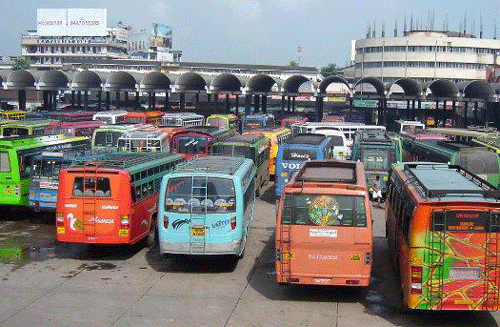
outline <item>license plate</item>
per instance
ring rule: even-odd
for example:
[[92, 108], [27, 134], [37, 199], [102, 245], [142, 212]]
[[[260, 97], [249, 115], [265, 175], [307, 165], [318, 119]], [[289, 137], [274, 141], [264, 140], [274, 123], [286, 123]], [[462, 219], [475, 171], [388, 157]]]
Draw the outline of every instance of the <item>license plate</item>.
[[65, 234], [65, 228], [63, 227], [57, 227], [57, 234]]
[[129, 230], [119, 230], [119, 236], [128, 236], [129, 234]]
[[465, 268], [452, 267], [449, 274], [450, 278], [456, 280], [479, 280], [481, 277], [481, 268], [473, 268], [463, 267]]
[[191, 235], [193, 236], [200, 237], [204, 237], [205, 235], [205, 228], [191, 228]]

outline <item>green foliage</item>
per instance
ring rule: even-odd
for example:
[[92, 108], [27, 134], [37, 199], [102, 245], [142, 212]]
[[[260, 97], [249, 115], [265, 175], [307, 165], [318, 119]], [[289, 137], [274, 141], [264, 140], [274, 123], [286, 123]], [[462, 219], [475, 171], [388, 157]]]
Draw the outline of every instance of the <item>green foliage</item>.
[[322, 68], [320, 72], [322, 76], [327, 77], [333, 75], [340, 75], [340, 73], [338, 68], [335, 63], [331, 63], [324, 67]]
[[31, 61], [25, 58], [25, 57], [20, 56], [15, 58], [12, 68], [14, 70], [26, 70], [30, 68], [31, 66]]
[[291, 67], [297, 67], [299, 66], [297, 62], [294, 60], [290, 61], [290, 62], [288, 66]]

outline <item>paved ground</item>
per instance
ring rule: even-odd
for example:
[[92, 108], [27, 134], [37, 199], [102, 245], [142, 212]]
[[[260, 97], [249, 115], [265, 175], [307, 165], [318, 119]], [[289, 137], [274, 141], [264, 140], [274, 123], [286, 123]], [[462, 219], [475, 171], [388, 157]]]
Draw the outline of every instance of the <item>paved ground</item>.
[[270, 189], [256, 205], [256, 216], [247, 245], [246, 254], [233, 271], [224, 260], [172, 261], [161, 258], [156, 248], [146, 248], [142, 246], [105, 248], [82, 245], [60, 244], [56, 242], [53, 221], [45, 221], [39, 216], [33, 216], [24, 211], [2, 212], [4, 218], [0, 220], [0, 241], [2, 245], [25, 243], [28, 258], [20, 264], [0, 263], [0, 326], [357, 326], [497, 326], [500, 317], [498, 313], [451, 312], [410, 312], [402, 309], [395, 275], [390, 265], [385, 237], [383, 209], [374, 208], [375, 229], [374, 234], [375, 244], [374, 263], [371, 285], [366, 294], [347, 288], [298, 287], [278, 286], [274, 279], [274, 200]]

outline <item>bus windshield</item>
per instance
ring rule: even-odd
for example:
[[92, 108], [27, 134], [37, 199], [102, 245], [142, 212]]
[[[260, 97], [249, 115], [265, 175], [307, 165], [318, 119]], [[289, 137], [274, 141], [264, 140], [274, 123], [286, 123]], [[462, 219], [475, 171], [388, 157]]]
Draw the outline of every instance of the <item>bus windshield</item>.
[[282, 224], [318, 226], [367, 227], [367, 218], [363, 196], [358, 196], [325, 195], [313, 194], [303, 194], [299, 195], [287, 194], [284, 203], [283, 209]]
[[29, 131], [27, 128], [23, 128], [17, 127], [10, 128], [6, 127], [8, 128], [4, 128], [3, 132], [3, 136], [13, 136], [11, 135], [25, 136], [29, 135]]
[[233, 156], [243, 156], [246, 158], [252, 159], [255, 163], [255, 152], [253, 147], [246, 146], [228, 145], [224, 145], [219, 147], [214, 151], [218, 154], [228, 155]]
[[214, 126], [218, 127], [222, 129], [228, 129], [227, 123], [226, 119], [222, 118], [210, 118], [209, 121], [208, 125], [210, 126]]
[[4, 173], [8, 173], [11, 172], [11, 167], [9, 159], [9, 156], [8, 152], [3, 152], [5, 151], [1, 152], [0, 153], [0, 172]]
[[317, 151], [315, 150], [301, 149], [285, 149], [283, 152], [283, 160], [293, 160], [297, 161], [297, 160], [301, 161], [306, 160], [316, 159], [317, 155]]
[[395, 162], [395, 157], [394, 150], [390, 147], [383, 149], [361, 149], [361, 160], [364, 164], [365, 170], [383, 170], [387, 171], [390, 167], [390, 163], [391, 164]]
[[103, 131], [101, 132], [96, 132], [95, 137], [95, 141], [94, 145], [97, 146], [116, 146], [118, 142], [119, 137], [124, 133], [122, 132]]
[[188, 136], [186, 137], [179, 137], [179, 153], [186, 154], [197, 153], [201, 153], [205, 152], [207, 141], [207, 139], [202, 137], [196, 137]]
[[60, 170], [68, 167], [70, 162], [64, 162], [59, 160], [46, 158], [48, 159], [36, 160], [34, 167], [33, 176], [38, 176], [47, 178], [51, 178], [53, 177], [58, 178]]
[[340, 136], [329, 135], [332, 141], [332, 145], [335, 146], [345, 146], [344, 141], [344, 139]]
[[169, 179], [167, 186], [165, 205], [165, 211], [170, 212], [187, 213], [191, 212], [208, 213], [224, 213], [235, 212], [235, 190], [233, 181], [231, 179], [210, 177], [179, 177]]

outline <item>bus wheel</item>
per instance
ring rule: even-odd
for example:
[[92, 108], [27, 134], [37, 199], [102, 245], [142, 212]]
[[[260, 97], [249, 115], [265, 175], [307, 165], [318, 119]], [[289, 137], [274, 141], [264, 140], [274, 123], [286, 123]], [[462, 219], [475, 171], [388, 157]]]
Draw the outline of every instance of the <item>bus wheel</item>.
[[156, 242], [157, 235], [156, 222], [156, 218], [153, 218], [151, 222], [150, 229], [148, 235], [146, 239], [146, 246], [148, 247], [152, 247]]

